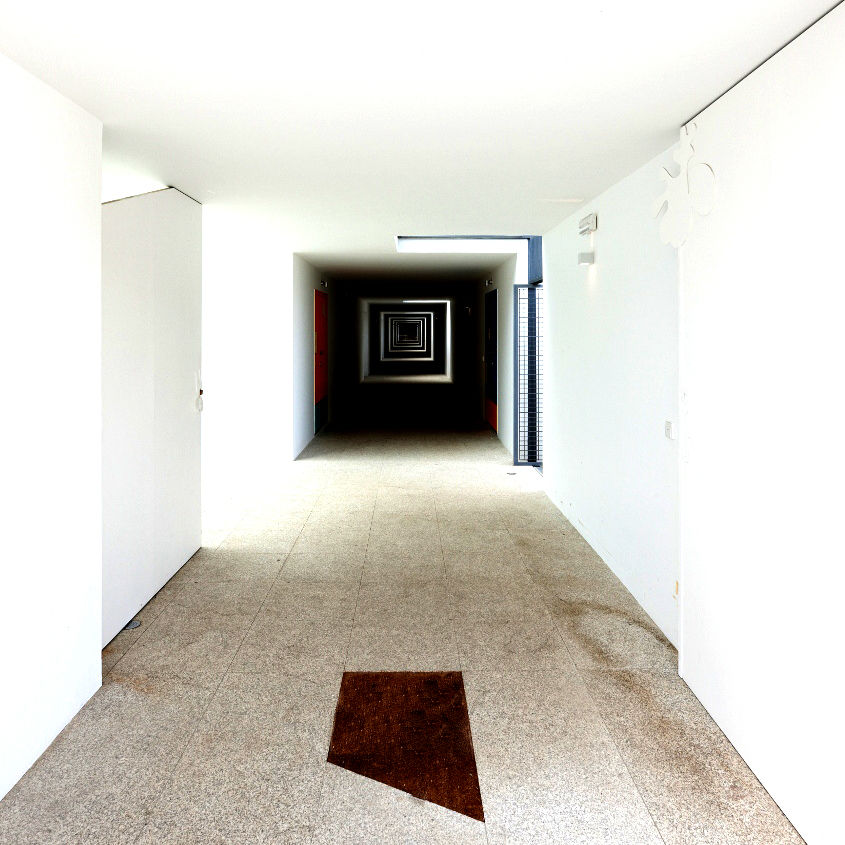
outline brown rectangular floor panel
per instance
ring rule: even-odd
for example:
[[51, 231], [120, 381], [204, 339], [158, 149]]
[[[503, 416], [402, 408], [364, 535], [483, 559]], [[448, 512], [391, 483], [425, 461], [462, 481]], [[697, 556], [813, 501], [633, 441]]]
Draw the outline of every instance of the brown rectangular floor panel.
[[334, 764], [480, 821], [484, 818], [462, 675], [458, 672], [345, 672], [341, 684], [328, 760]]

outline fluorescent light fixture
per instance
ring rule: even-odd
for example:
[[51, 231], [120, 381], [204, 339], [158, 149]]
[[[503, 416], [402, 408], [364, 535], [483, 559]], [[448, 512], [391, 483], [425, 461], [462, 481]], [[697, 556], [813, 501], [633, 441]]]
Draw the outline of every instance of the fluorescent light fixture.
[[579, 252], [578, 255], [578, 264], [581, 266], [589, 266], [595, 263], [595, 252]]
[[527, 255], [527, 236], [409, 236], [398, 235], [395, 239], [397, 253], [434, 254], [519, 254], [524, 251]]

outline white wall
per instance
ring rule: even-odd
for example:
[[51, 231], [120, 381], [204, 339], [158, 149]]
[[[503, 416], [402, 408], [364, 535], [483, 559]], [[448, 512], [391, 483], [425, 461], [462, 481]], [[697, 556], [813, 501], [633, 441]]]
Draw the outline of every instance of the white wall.
[[839, 158], [842, 97], [845, 86], [845, 7], [840, 6], [700, 115], [694, 143], [700, 158], [714, 167], [719, 191], [712, 215], [697, 219], [682, 255], [681, 388], [685, 395], [682, 420], [681, 539], [682, 567], [681, 674], [810, 845], [841, 841], [840, 763], [843, 751], [841, 702], [842, 486], [845, 467], [842, 387], [845, 356], [842, 232], [845, 173]]
[[292, 457], [298, 456], [314, 436], [314, 290], [320, 290], [321, 275], [318, 270], [300, 256], [293, 255], [292, 293], [292, 379]]
[[[664, 421], [678, 422], [678, 268], [676, 250], [661, 243], [651, 207], [660, 191], [660, 165], [672, 162], [668, 153], [636, 171], [544, 236], [544, 282], [546, 302], [546, 350], [544, 475], [550, 497], [612, 569], [672, 642], [677, 642], [678, 514], [678, 442], [664, 437]], [[598, 214], [599, 229], [592, 237], [597, 261], [592, 267], [577, 266], [577, 253], [590, 250], [590, 238], [578, 235], [578, 219], [593, 211]]]
[[100, 460], [100, 187], [101, 125], [96, 119], [0, 55], [0, 101], [3, 110], [0, 155], [3, 176], [0, 194], [0, 277], [4, 294], [0, 311], [0, 358], [3, 362], [2, 465], [0, 480], [4, 527], [0, 597], [0, 750], [0, 798], [6, 793], [100, 685], [101, 497]]
[[108, 643], [200, 546], [200, 415], [196, 403], [200, 355], [202, 206], [177, 190], [169, 189], [108, 203], [103, 208], [103, 643]]
[[203, 544], [215, 545], [233, 526], [246, 508], [279, 483], [279, 477], [292, 458], [292, 374], [291, 301], [292, 253], [283, 236], [282, 228], [266, 216], [236, 207], [212, 203], [203, 205], [203, 371], [205, 407], [202, 416], [202, 454]]

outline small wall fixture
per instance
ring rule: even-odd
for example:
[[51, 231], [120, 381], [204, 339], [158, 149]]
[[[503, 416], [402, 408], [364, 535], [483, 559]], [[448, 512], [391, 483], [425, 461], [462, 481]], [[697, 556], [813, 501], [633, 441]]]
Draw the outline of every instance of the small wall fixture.
[[488, 280], [484, 280], [484, 283], [485, 287], [488, 287], [492, 285], [493, 284], [493, 280], [491, 279], [486, 279]]
[[587, 235], [597, 230], [597, 214], [593, 213], [579, 220], [579, 235]]
[[327, 280], [323, 279], [320, 280], [320, 285], [323, 289], [327, 289], [328, 288], [328, 284]]
[[578, 264], [581, 266], [589, 266], [595, 264], [595, 253], [591, 251], [592, 252], [582, 252], [578, 253]]

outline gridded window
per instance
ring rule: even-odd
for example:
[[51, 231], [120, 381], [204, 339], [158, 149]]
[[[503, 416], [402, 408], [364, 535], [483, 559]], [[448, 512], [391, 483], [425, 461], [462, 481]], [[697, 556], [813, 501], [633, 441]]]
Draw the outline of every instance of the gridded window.
[[516, 350], [515, 383], [516, 401], [515, 450], [515, 463], [541, 466], [543, 458], [543, 312], [543, 287], [536, 285], [515, 287], [515, 342]]

